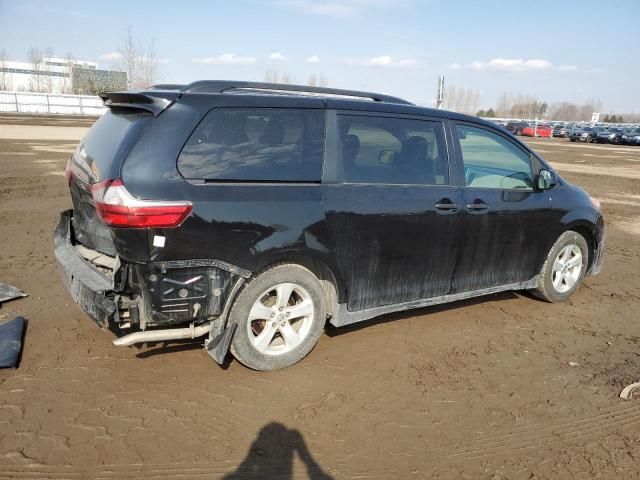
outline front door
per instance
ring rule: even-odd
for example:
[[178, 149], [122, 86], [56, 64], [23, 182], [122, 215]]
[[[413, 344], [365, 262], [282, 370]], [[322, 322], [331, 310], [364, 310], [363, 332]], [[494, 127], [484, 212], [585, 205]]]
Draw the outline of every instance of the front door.
[[447, 144], [442, 120], [421, 119], [414, 117], [361, 115], [351, 112], [337, 115], [332, 134], [337, 137], [338, 174], [336, 183], [326, 185], [324, 191], [325, 213], [339, 270], [347, 289], [347, 308], [353, 311], [444, 295], [450, 292], [452, 276], [455, 267], [460, 226], [458, 213], [460, 189], [450, 184]]
[[530, 154], [507, 135], [493, 129], [470, 124], [458, 123], [453, 127], [459, 163], [464, 166], [464, 186], [462, 190], [461, 213], [461, 240], [458, 260], [453, 278], [452, 294], [526, 282], [534, 278], [539, 272], [546, 255], [557, 236], [556, 219], [552, 212], [549, 192], [534, 190], [534, 174]]

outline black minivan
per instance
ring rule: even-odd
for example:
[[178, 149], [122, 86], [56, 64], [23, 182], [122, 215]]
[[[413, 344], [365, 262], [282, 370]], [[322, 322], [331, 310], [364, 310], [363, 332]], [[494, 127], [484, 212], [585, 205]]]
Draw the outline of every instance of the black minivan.
[[74, 209], [63, 212], [54, 234], [55, 253], [71, 296], [96, 323], [117, 333], [116, 346], [207, 336], [204, 348], [220, 364], [230, 349], [235, 358], [252, 369], [271, 370], [288, 366], [308, 355], [328, 322], [337, 328], [391, 312], [437, 304], [507, 290], [528, 290], [546, 301], [566, 301], [586, 276], [600, 272], [604, 248], [604, 225], [598, 201], [557, 175], [544, 160], [505, 130], [479, 118], [417, 106], [397, 98], [373, 93], [288, 85], [223, 81], [201, 81], [186, 85], [159, 85], [144, 91], [106, 93], [102, 96], [108, 111], [95, 123], [69, 160], [66, 174]]

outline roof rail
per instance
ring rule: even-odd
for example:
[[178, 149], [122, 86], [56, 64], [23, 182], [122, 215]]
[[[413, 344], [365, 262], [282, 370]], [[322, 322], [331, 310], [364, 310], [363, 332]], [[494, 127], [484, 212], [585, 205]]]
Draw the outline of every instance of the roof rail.
[[260, 90], [282, 92], [293, 92], [312, 93], [341, 96], [363, 98], [367, 98], [377, 102], [391, 103], [413, 105], [411, 102], [395, 97], [387, 95], [369, 92], [358, 91], [320, 87], [271, 83], [240, 81], [208, 80], [197, 81], [185, 86], [182, 92], [189, 93], [223, 93], [230, 90], [246, 89], [247, 90]]
[[187, 85], [183, 84], [158, 84], [151, 86], [150, 89], [157, 90], [181, 90], [187, 87]]

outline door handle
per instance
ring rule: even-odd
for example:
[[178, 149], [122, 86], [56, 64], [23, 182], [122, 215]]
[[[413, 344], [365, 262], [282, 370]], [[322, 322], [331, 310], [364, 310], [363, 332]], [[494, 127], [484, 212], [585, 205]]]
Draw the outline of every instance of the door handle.
[[438, 213], [447, 213], [445, 214], [456, 213], [460, 207], [456, 203], [452, 203], [449, 199], [442, 199], [434, 205], [435, 208]]
[[489, 205], [481, 201], [477, 201], [472, 203], [468, 203], [466, 206], [467, 210], [471, 213], [480, 213], [488, 210], [489, 209]]

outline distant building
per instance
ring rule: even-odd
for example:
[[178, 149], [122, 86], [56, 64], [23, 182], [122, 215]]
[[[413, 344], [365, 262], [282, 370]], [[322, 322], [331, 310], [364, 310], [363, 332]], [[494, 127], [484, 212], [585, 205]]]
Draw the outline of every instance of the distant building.
[[125, 72], [97, 69], [97, 62], [72, 60], [57, 58], [44, 58], [38, 63], [11, 61], [0, 61], [0, 90], [77, 94], [94, 94], [101, 91], [118, 90], [123, 90], [127, 88], [127, 77]]

